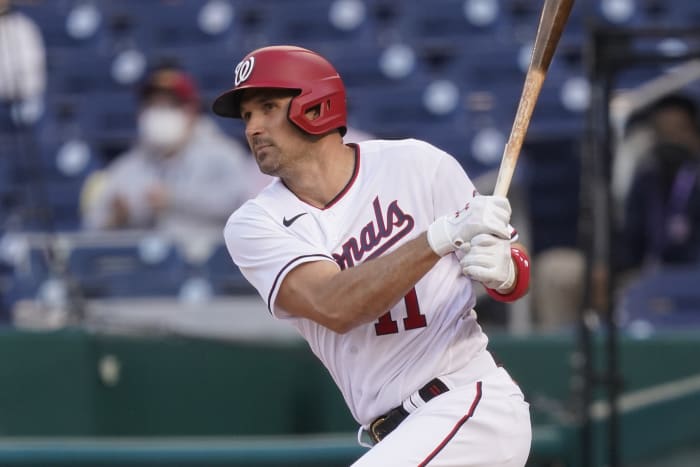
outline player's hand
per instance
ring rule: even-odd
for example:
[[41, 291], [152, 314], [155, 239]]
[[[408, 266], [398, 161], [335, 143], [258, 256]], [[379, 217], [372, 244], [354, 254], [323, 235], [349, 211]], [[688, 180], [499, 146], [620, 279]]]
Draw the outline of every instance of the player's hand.
[[427, 232], [429, 244], [436, 254], [442, 256], [453, 251], [470, 242], [477, 234], [490, 234], [503, 239], [509, 239], [509, 225], [511, 209], [508, 199], [504, 197], [492, 196], [476, 196], [469, 202], [465, 208], [453, 214], [436, 219], [429, 227]]
[[478, 234], [467, 244], [460, 248], [465, 254], [460, 261], [464, 274], [481, 283], [488, 288], [506, 293], [513, 287], [516, 277], [515, 268], [511, 256], [511, 245], [510, 240], [496, 237], [489, 234]]

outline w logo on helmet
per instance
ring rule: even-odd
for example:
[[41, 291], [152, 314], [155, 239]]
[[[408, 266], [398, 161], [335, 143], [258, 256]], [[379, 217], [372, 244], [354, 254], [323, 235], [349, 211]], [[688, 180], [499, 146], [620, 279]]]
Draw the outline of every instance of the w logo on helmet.
[[[233, 87], [216, 98], [212, 106], [213, 111], [220, 116], [235, 118], [241, 118], [240, 109], [244, 91], [249, 88], [268, 88], [294, 90], [295, 94], [291, 99], [288, 112], [288, 119], [302, 130], [312, 135], [321, 135], [333, 130], [339, 130], [342, 135], [346, 133], [347, 112], [345, 87], [338, 73], [329, 61], [315, 52], [297, 46], [280, 45], [260, 48], [248, 53], [235, 67]], [[306, 111], [323, 103], [321, 115], [313, 120], [307, 118]]]
[[255, 62], [254, 56], [251, 56], [245, 60], [241, 61], [236, 67], [234, 72], [235, 76], [234, 81], [235, 86], [238, 86], [249, 78], [253, 70]]

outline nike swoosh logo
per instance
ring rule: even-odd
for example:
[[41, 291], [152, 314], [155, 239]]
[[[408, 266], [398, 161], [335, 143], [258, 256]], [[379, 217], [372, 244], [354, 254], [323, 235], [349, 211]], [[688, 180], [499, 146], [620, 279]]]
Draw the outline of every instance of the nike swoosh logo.
[[308, 213], [304, 212], [303, 212], [289, 219], [286, 219], [286, 217], [283, 218], [283, 223], [285, 227], [289, 227], [300, 217]]

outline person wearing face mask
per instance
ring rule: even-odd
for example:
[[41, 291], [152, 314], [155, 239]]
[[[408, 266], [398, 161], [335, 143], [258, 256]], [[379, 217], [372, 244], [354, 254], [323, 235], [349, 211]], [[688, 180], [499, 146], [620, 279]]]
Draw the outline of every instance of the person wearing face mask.
[[200, 113], [199, 95], [193, 79], [183, 71], [169, 68], [157, 70], [148, 76], [139, 91], [140, 110], [137, 117], [138, 135], [135, 145], [117, 158], [101, 173], [87, 182], [83, 195], [84, 227], [94, 230], [121, 229], [158, 229], [177, 238], [191, 239], [193, 234], [217, 239], [230, 212], [244, 202], [250, 195], [249, 171], [251, 158], [241, 144], [223, 134], [212, 120]]
[[677, 93], [662, 98], [650, 105], [646, 111], [648, 124], [654, 134], [654, 142], [645, 161], [635, 175], [626, 202], [620, 232], [618, 269], [623, 271], [652, 265], [691, 263], [700, 261], [700, 187], [698, 183], [700, 172], [700, 131], [697, 104], [690, 98]]
[[[612, 192], [615, 203], [612, 272], [617, 278], [616, 294], [650, 268], [661, 266], [700, 263], [700, 131], [697, 105], [693, 99], [681, 94], [671, 94], [657, 100], [631, 114], [626, 124], [625, 135], [617, 149], [613, 169]], [[572, 325], [576, 320], [576, 313], [582, 304], [584, 291], [585, 260], [583, 251], [573, 248], [554, 248], [539, 253], [534, 262], [533, 273], [533, 305], [539, 330], [550, 331]], [[603, 306], [605, 284], [611, 278], [606, 270], [595, 268], [591, 273], [592, 301], [596, 307]]]

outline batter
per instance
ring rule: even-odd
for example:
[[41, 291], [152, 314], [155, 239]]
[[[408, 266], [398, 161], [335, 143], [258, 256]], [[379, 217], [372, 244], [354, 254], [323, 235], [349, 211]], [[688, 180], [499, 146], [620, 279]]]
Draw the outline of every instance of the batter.
[[250, 52], [236, 67], [233, 88], [220, 96], [212, 107], [218, 115], [243, 119], [246, 138], [262, 172], [279, 178], [231, 215], [223, 233], [232, 259], [260, 294], [274, 317], [288, 322], [298, 330], [332, 376], [359, 426], [359, 442], [373, 447], [353, 465], [362, 466], [524, 466], [531, 443], [530, 408], [506, 370], [496, 365], [487, 348], [488, 339], [476, 321], [474, 287], [483, 287], [497, 300], [512, 301], [528, 292], [529, 262], [510, 223], [510, 206], [506, 198], [480, 195], [457, 160], [442, 150], [416, 139], [368, 141], [348, 146], [342, 142], [347, 118], [344, 83], [332, 65], [315, 52], [292, 46], [270, 46]]

